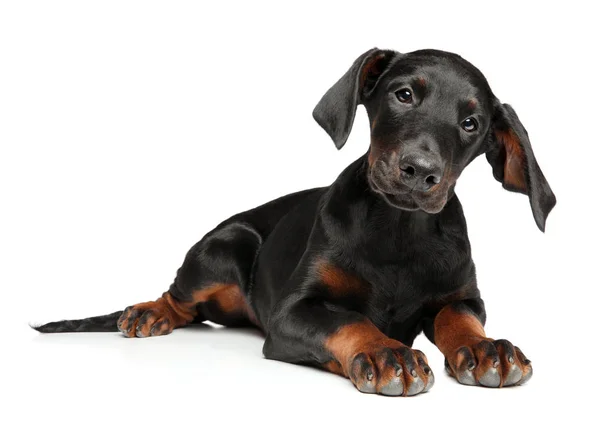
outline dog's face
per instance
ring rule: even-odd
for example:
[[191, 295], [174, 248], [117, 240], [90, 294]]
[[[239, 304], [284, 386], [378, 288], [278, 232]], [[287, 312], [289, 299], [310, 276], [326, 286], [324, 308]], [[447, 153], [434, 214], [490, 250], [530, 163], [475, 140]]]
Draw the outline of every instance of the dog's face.
[[455, 182], [462, 170], [479, 152], [491, 120], [492, 113], [492, 97], [486, 81], [474, 68], [457, 58], [416, 52], [407, 55], [390, 65], [390, 69], [368, 93], [363, 102], [367, 109], [371, 123], [371, 145], [368, 158], [369, 164], [369, 182], [373, 190], [380, 193], [391, 205], [408, 210], [420, 209], [426, 212], [435, 213], [441, 211]]
[[351, 129], [357, 104], [365, 104], [371, 124], [371, 142], [368, 155], [368, 180], [370, 187], [391, 205], [404, 210], [420, 210], [430, 213], [440, 212], [453, 192], [454, 186], [463, 169], [479, 154], [486, 153], [496, 178], [506, 189], [529, 194], [536, 223], [543, 231], [546, 217], [555, 203], [555, 198], [536, 161], [525, 130], [511, 107], [500, 103], [493, 94], [485, 78], [479, 70], [459, 56], [445, 52], [429, 50], [403, 54], [393, 51], [374, 49], [360, 56], [350, 69], [325, 95], [313, 112], [315, 119], [330, 135], [339, 149], [344, 145]]

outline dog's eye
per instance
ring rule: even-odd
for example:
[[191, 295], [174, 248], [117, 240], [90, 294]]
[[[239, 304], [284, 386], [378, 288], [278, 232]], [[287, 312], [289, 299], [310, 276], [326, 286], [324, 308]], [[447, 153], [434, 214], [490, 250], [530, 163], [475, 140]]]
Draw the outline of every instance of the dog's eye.
[[470, 117], [462, 121], [461, 125], [464, 130], [468, 132], [472, 132], [476, 130], [478, 126], [477, 122], [474, 118]]
[[405, 88], [403, 88], [395, 93], [399, 101], [403, 103], [411, 103], [412, 101], [412, 93], [409, 89]]

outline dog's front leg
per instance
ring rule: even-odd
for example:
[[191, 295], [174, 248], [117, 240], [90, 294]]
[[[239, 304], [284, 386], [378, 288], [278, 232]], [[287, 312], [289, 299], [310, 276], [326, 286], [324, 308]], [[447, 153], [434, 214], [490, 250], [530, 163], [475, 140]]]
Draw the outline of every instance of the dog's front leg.
[[508, 340], [494, 340], [486, 337], [480, 315], [473, 308], [478, 306], [477, 302], [461, 301], [446, 305], [437, 315], [434, 322], [434, 342], [446, 358], [446, 370], [461, 383], [468, 385], [479, 385], [489, 387], [498, 387], [523, 384], [529, 380], [533, 373], [531, 363], [524, 355], [519, 348], [514, 346]]
[[435, 379], [423, 353], [386, 336], [369, 320], [358, 312], [336, 309], [324, 302], [305, 298], [297, 300], [292, 296], [283, 304], [278, 313], [271, 320], [263, 352], [267, 358], [294, 363], [311, 364], [349, 378], [360, 392], [408, 396], [428, 391], [433, 385]]

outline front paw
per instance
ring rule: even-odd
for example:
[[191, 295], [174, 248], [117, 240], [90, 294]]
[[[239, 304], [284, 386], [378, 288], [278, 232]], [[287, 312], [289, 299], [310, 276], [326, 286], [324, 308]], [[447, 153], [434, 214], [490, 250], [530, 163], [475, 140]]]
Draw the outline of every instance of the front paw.
[[434, 385], [434, 376], [427, 362], [425, 355], [420, 351], [402, 345], [398, 342], [398, 346], [377, 346], [360, 353], [353, 358], [349, 375], [350, 379], [360, 392], [396, 396], [412, 396], [429, 390]]
[[519, 348], [514, 346], [508, 340], [495, 340], [485, 339], [473, 346], [464, 346], [458, 349], [446, 358], [446, 368], [449, 374], [454, 377], [461, 383], [467, 385], [479, 385], [489, 387], [499, 387], [524, 384], [531, 378], [533, 373], [531, 363], [524, 355]]

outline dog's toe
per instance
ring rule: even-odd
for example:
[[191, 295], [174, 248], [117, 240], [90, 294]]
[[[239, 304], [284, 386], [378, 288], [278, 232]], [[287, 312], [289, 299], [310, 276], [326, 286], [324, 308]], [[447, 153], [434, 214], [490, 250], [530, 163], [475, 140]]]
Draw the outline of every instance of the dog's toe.
[[533, 373], [531, 363], [523, 354], [518, 347], [514, 347], [508, 340], [499, 340], [493, 341], [485, 339], [473, 347], [464, 346], [457, 351], [450, 361], [446, 360], [446, 370], [462, 384], [469, 385], [478, 385], [493, 388], [523, 384], [531, 378]]

